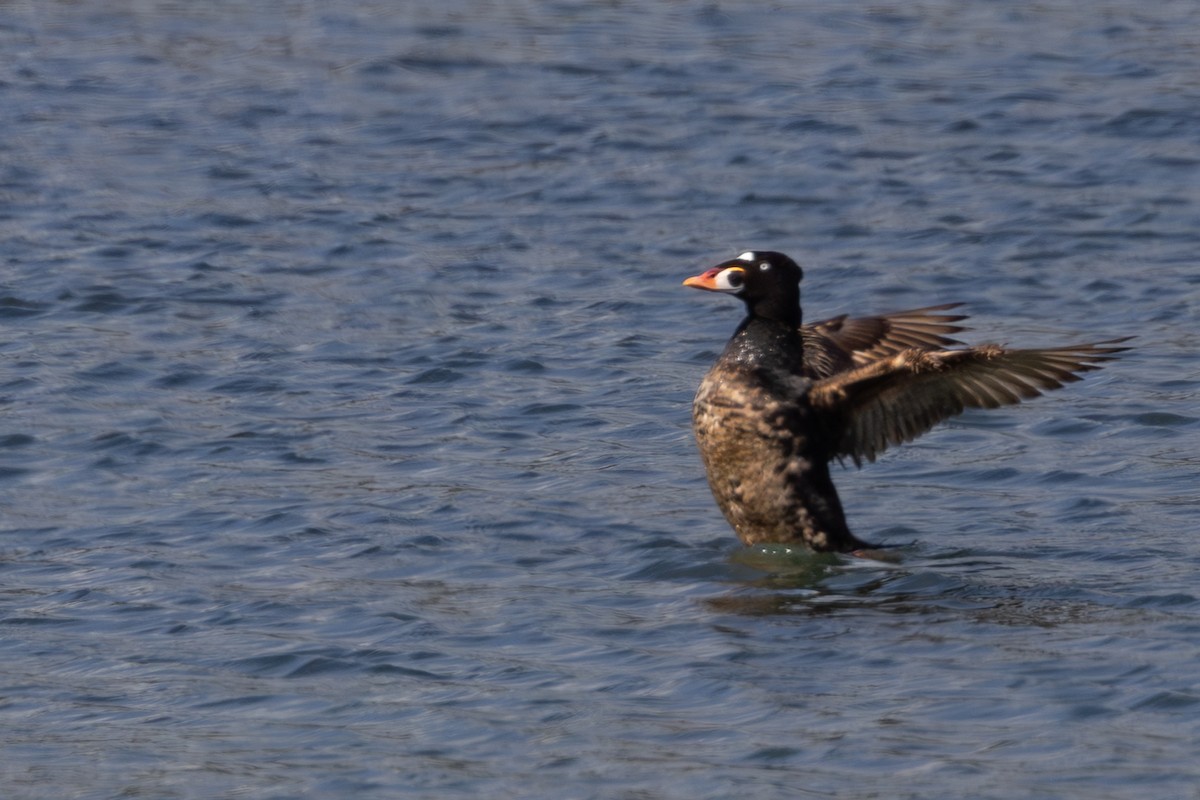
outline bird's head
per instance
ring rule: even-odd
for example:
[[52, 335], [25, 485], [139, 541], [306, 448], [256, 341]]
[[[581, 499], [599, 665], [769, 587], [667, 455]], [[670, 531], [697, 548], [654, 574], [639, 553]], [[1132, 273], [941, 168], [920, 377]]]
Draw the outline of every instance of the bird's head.
[[798, 264], [785, 254], [771, 251], [746, 251], [736, 258], [722, 263], [684, 281], [683, 285], [704, 290], [731, 294], [743, 300], [752, 316], [794, 324], [799, 324], [799, 284], [803, 273]]

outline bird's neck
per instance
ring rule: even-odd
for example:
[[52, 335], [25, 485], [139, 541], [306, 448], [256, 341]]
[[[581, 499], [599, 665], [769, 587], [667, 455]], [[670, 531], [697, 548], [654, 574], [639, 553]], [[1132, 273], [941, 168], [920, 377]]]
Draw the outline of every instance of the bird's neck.
[[803, 345], [798, 323], [792, 324], [775, 319], [751, 314], [739, 326], [726, 349], [726, 356], [747, 367], [798, 372], [803, 364]]
[[798, 293], [793, 291], [781, 291], [766, 298], [760, 299], [752, 305], [747, 304], [750, 318], [759, 318], [765, 321], [776, 321], [793, 329], [799, 329], [801, 322], [801, 316], [800, 299]]

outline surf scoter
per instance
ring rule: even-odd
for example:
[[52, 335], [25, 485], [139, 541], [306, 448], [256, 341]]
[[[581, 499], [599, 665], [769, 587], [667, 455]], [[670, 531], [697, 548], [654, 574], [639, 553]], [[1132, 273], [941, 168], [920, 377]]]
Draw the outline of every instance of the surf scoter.
[[947, 349], [960, 343], [944, 335], [963, 330], [952, 323], [964, 317], [938, 313], [956, 307], [952, 304], [856, 320], [845, 316], [812, 325], [802, 325], [799, 286], [803, 271], [790, 257], [778, 252], [750, 251], [684, 281], [685, 286], [735, 295], [746, 304], [748, 314], [699, 386], [693, 405], [693, 427], [714, 498], [743, 543], [803, 543], [813, 550], [849, 552], [877, 547], [857, 538], [849, 529], [828, 468], [831, 459], [872, 460], [889, 446], [912, 440], [945, 419], [970, 408], [991, 408], [1014, 404], [1073, 381], [1129, 348], [1113, 346], [1126, 339], [1054, 348], [1008, 349], [995, 344]]

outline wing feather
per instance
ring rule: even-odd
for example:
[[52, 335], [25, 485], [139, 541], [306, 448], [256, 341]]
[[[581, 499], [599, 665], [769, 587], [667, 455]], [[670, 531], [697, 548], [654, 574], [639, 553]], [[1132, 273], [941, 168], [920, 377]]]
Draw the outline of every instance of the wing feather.
[[1040, 349], [1008, 349], [995, 345], [953, 350], [906, 349], [887, 359], [817, 381], [809, 394], [810, 402], [817, 411], [831, 416], [840, 435], [833, 443], [833, 456], [872, 461], [889, 446], [912, 440], [942, 421], [969, 408], [992, 408], [1015, 404], [1081, 379], [1081, 374], [1095, 369], [1129, 348], [1117, 346], [1129, 337], [1090, 344]]
[[965, 330], [964, 326], [955, 324], [967, 315], [944, 313], [963, 304], [950, 303], [881, 315], [855, 318], [843, 315], [801, 326], [801, 331], [819, 377], [827, 377], [842, 366], [859, 367], [910, 349], [940, 349], [963, 344], [947, 335]]

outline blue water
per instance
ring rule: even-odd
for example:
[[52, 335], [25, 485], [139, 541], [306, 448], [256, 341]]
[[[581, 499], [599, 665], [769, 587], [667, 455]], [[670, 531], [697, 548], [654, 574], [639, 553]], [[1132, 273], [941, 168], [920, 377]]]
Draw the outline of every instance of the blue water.
[[[511, 2], [28, 2], [0, 7], [0, 411], [0, 788], [11, 798], [1194, 798], [1200, 736], [1200, 412], [1200, 11], [1194, 2], [840, 4]], [[967, 415], [837, 481], [857, 534], [903, 546], [895, 563], [740, 548], [710, 499], [688, 427], [691, 393], [739, 319], [735, 301], [680, 288], [682, 278], [750, 247], [788, 251], [806, 266], [804, 305], [810, 317], [964, 301], [976, 340], [1051, 345], [1137, 334], [1136, 350], [1083, 382], [1018, 408]]]

